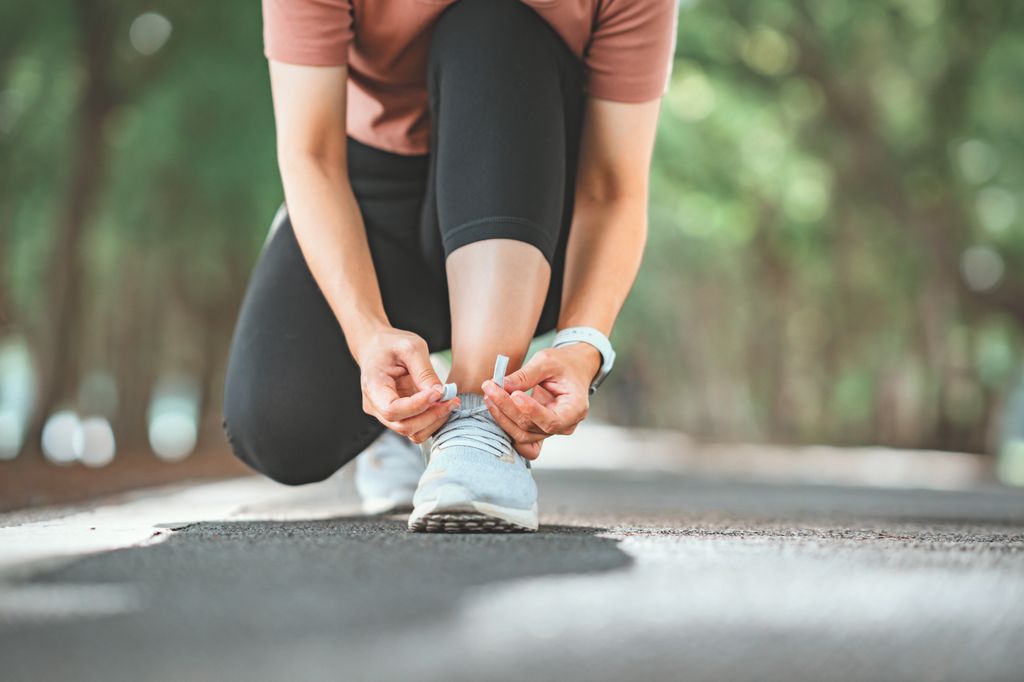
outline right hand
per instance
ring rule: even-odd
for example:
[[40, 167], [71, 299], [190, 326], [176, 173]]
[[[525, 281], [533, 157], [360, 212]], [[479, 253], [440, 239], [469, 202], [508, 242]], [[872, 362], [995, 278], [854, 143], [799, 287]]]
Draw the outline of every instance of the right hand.
[[413, 333], [393, 328], [387, 328], [371, 334], [360, 342], [356, 356], [361, 370], [361, 385], [364, 411], [377, 419], [388, 428], [418, 443], [425, 441], [445, 422], [450, 412], [460, 404], [457, 398], [440, 403], [443, 387], [430, 362], [428, 346], [422, 338]]

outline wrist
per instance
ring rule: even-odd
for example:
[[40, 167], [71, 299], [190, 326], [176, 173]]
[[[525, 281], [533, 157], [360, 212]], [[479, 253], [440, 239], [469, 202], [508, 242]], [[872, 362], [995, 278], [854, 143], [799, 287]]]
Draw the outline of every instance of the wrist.
[[562, 328], [556, 334], [551, 345], [556, 348], [584, 344], [593, 348], [601, 362], [592, 376], [589, 389], [590, 393], [594, 393], [607, 377], [614, 365], [615, 353], [610, 341], [607, 336], [598, 329], [587, 326], [575, 326], [577, 327]]
[[611, 335], [611, 331], [614, 324], [614, 317], [609, 318], [607, 315], [597, 315], [592, 313], [584, 315], [568, 314], [559, 318], [556, 329], [560, 330], [575, 327], [589, 327], [598, 330], [607, 337]]
[[573, 359], [573, 365], [579, 367], [584, 376], [585, 383], [589, 386], [590, 383], [598, 373], [602, 365], [603, 359], [601, 353], [593, 346], [587, 343], [574, 343], [567, 345], [561, 346], [557, 349], [566, 354]]
[[346, 321], [342, 326], [349, 349], [358, 364], [362, 365], [362, 358], [365, 354], [365, 350], [371, 346], [374, 338], [392, 328], [386, 318], [371, 316], [359, 319]]

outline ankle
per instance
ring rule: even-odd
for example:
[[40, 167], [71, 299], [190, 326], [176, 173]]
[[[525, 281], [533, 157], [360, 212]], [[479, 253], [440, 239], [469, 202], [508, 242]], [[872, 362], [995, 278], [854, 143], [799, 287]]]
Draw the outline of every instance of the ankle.
[[[482, 385], [485, 381], [494, 379], [495, 373], [498, 369], [493, 358], [488, 360], [470, 364], [467, 367], [477, 368], [472, 371], [466, 369], [467, 365], [463, 365], [457, 361], [453, 366], [446, 381], [456, 383], [460, 394], [467, 393], [483, 395]], [[522, 361], [522, 355], [511, 359], [506, 357], [501, 366], [501, 371], [503, 376], [519, 367]]]
[[481, 376], [479, 373], [461, 373], [454, 369], [448, 375], [447, 382], [457, 384], [458, 394], [471, 394], [482, 395], [483, 393], [481, 386], [486, 379], [491, 378], [489, 374]]

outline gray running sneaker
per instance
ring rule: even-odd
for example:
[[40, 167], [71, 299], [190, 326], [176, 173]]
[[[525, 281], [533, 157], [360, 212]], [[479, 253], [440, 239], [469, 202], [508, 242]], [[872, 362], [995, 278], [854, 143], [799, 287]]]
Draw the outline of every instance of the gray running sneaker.
[[393, 431], [385, 430], [368, 448], [356, 457], [355, 486], [362, 500], [363, 511], [367, 514], [377, 514], [407, 512], [412, 509], [413, 495], [424, 469], [424, 460], [420, 447]]
[[460, 407], [452, 412], [446, 422], [435, 434], [430, 444], [429, 462], [413, 498], [414, 508], [409, 520], [409, 529], [418, 532], [530, 532], [538, 529], [537, 488], [527, 463], [513, 448], [510, 438], [494, 421], [479, 394], [460, 394]]

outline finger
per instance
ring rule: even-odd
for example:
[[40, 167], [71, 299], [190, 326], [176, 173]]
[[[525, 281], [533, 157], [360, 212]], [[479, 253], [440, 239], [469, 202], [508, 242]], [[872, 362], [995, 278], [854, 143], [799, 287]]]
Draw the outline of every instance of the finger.
[[493, 401], [498, 408], [506, 417], [517, 425], [524, 432], [538, 431], [539, 430], [530, 418], [522, 412], [508, 394], [492, 381], [489, 380], [484, 382], [482, 386], [486, 396]]
[[456, 401], [450, 401], [432, 406], [422, 413], [411, 418], [395, 422], [390, 428], [406, 436], [419, 444], [440, 427], [447, 419], [451, 411], [457, 407]]
[[441, 383], [430, 361], [428, 348], [425, 343], [417, 343], [399, 353], [399, 357], [418, 389], [423, 390], [441, 386]]
[[548, 356], [545, 351], [539, 351], [522, 367], [504, 378], [503, 387], [506, 391], [520, 390], [525, 391], [535, 386], [551, 376], [551, 364]]
[[528, 460], [536, 460], [539, 456], [543, 441], [539, 441], [532, 443], [515, 443], [514, 447], [521, 456]]
[[379, 407], [379, 416], [390, 422], [398, 422], [413, 417], [422, 413], [426, 410], [441, 397], [441, 391], [439, 387], [432, 387], [418, 392], [410, 396], [393, 399], [389, 404]]
[[512, 400], [519, 408], [522, 413], [527, 417], [541, 430], [549, 434], [560, 433], [570, 425], [562, 422], [558, 414], [530, 396], [520, 391], [515, 391], [510, 396]]
[[489, 398], [485, 397], [484, 402], [495, 421], [510, 437], [515, 442], [529, 443], [538, 441], [546, 437], [546, 434], [532, 433], [525, 431], [500, 410]]
[[537, 385], [532, 392], [532, 397], [543, 406], [551, 406], [555, 401], [555, 396], [543, 386]]
[[362, 385], [364, 400], [364, 411], [368, 407], [369, 413], [379, 417], [382, 409], [399, 398], [394, 379], [382, 372], [364, 377]]
[[403, 368], [403, 374], [395, 378], [396, 390], [398, 397], [410, 396], [416, 393], [420, 390], [410, 376], [405, 373]]
[[552, 404], [550, 408], [558, 417], [559, 421], [564, 424], [577, 424], [583, 421], [587, 417], [589, 410], [589, 401], [585, 398], [579, 398], [575, 396], [563, 395]]
[[441, 405], [446, 407], [450, 405], [452, 406], [443, 412], [432, 422], [409, 436], [410, 439], [417, 444], [422, 443], [432, 436], [447, 420], [451, 411], [458, 407], [458, 401], [456, 400]]
[[420, 414], [407, 419], [399, 420], [388, 420], [379, 418], [381, 422], [390, 429], [401, 435], [409, 437], [426, 427], [434, 420], [446, 418], [448, 412], [451, 408], [446, 404], [436, 404]]

